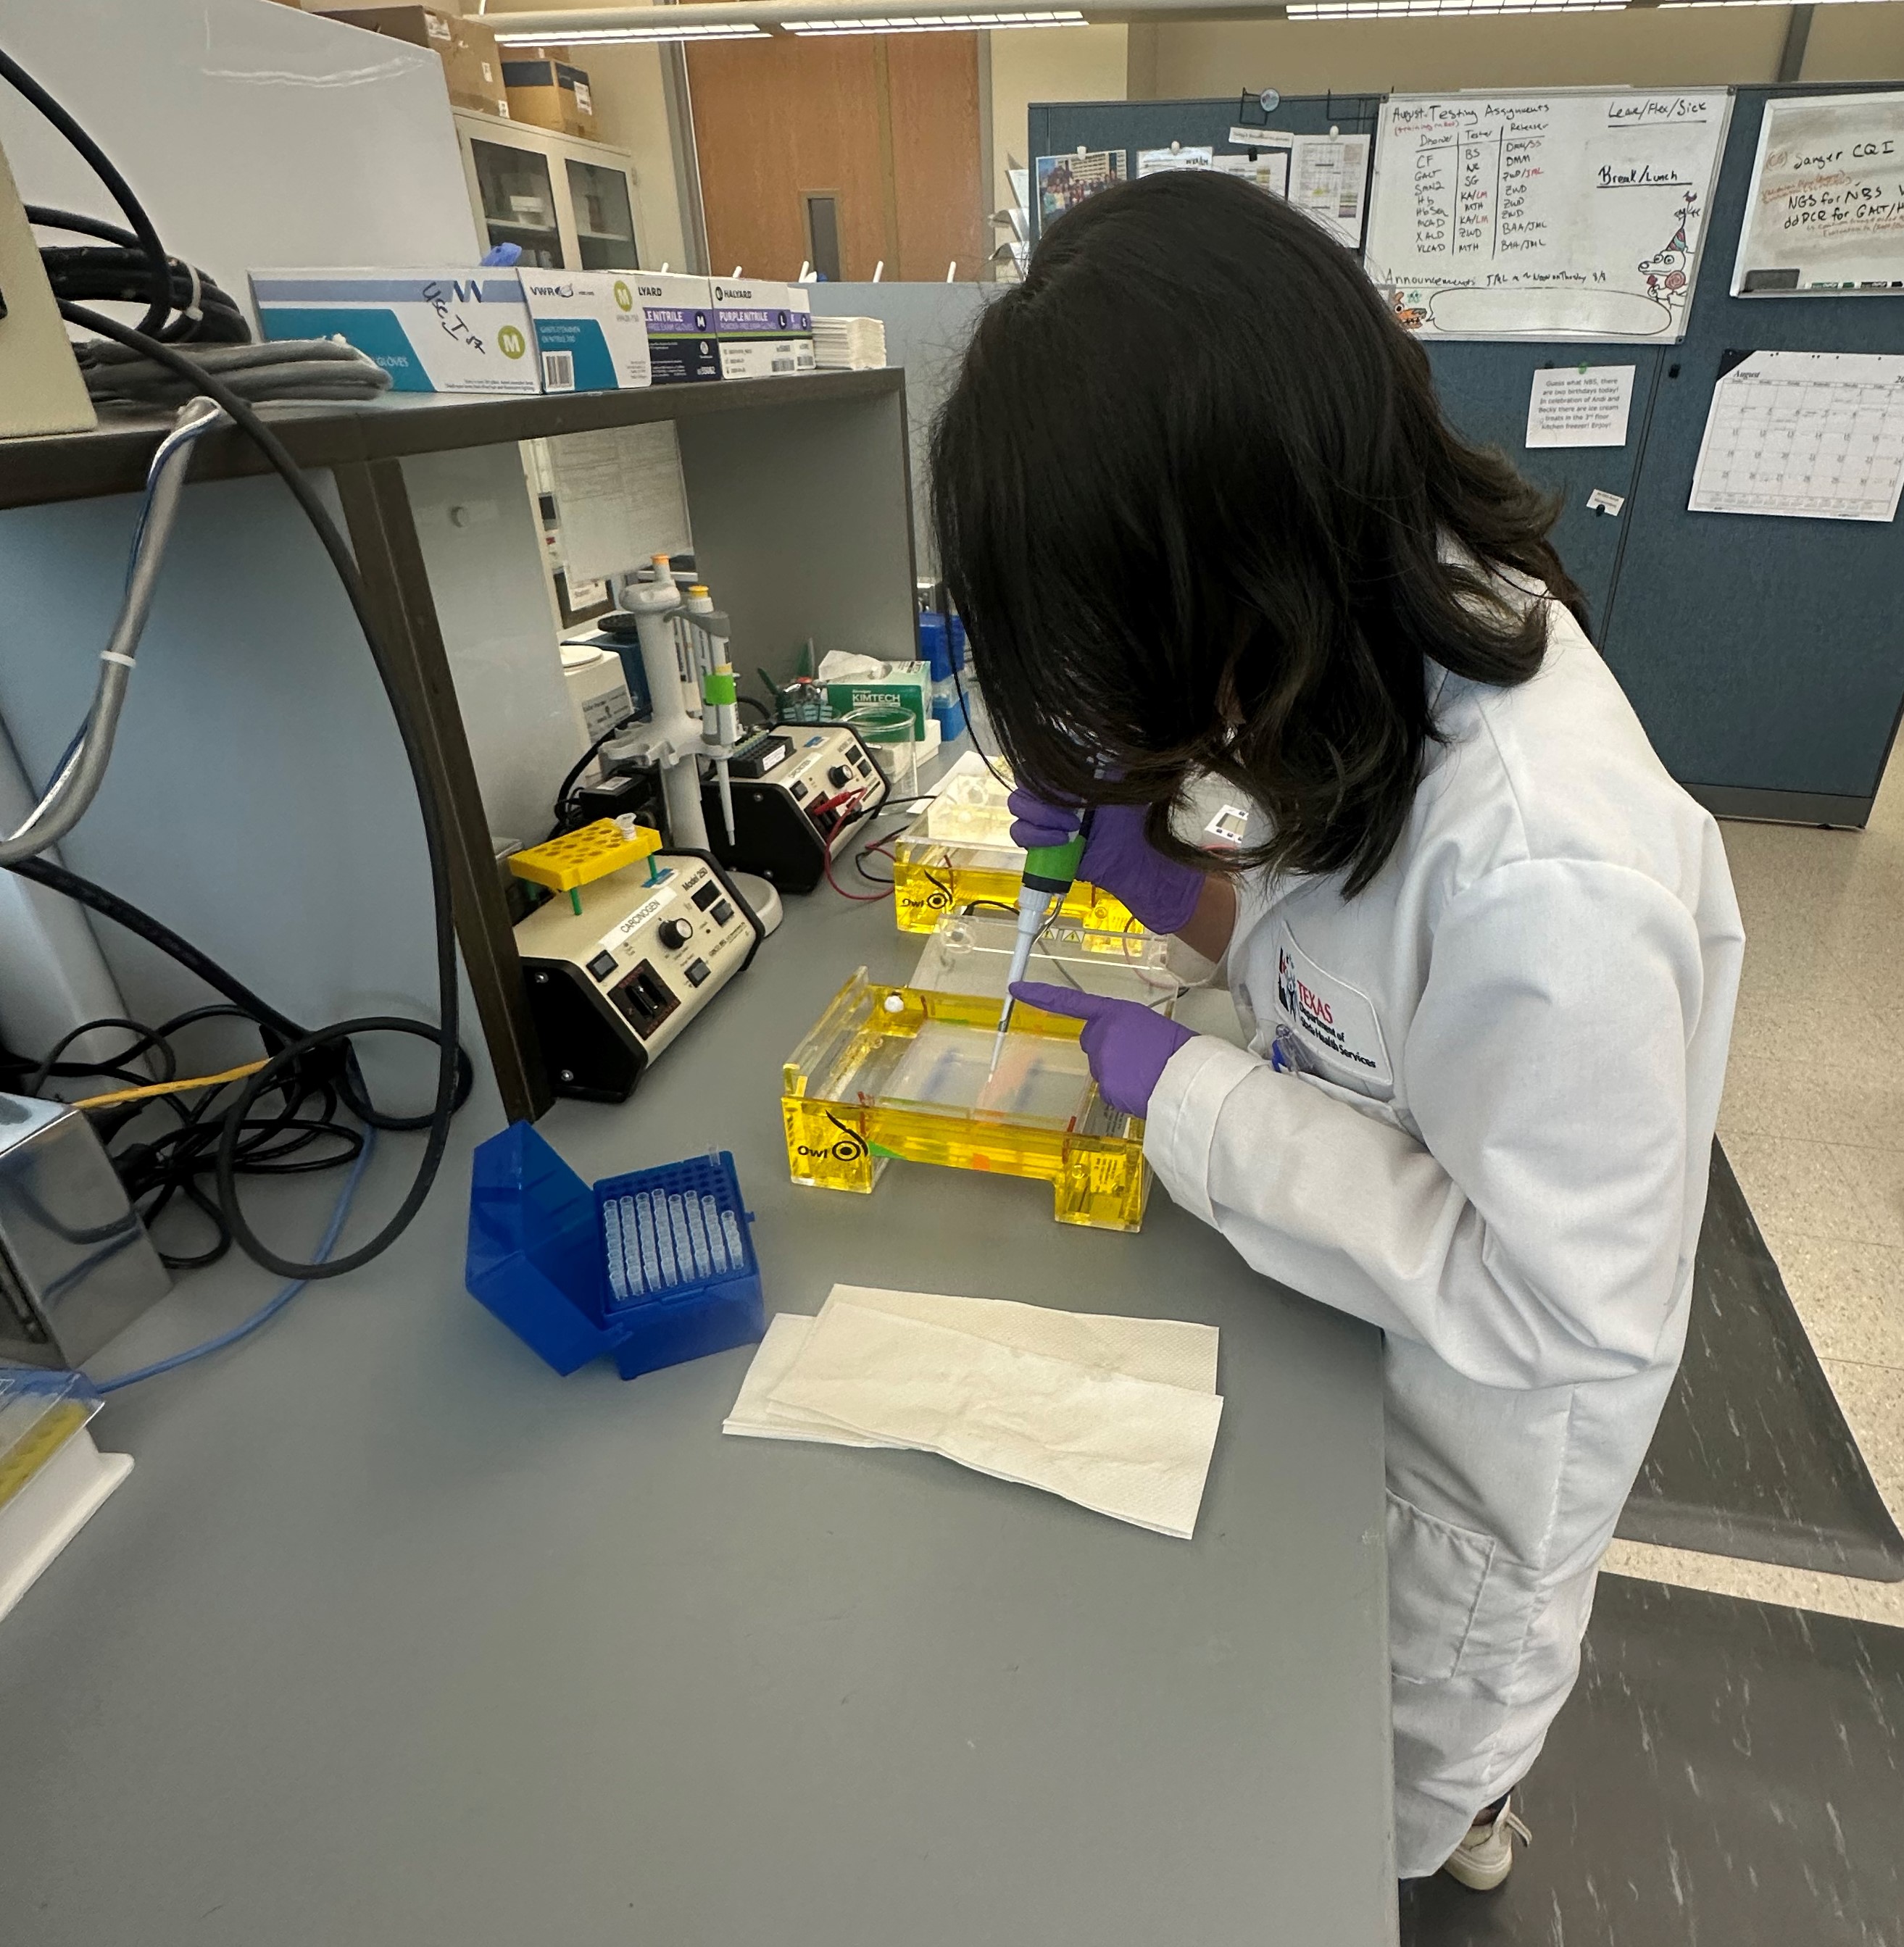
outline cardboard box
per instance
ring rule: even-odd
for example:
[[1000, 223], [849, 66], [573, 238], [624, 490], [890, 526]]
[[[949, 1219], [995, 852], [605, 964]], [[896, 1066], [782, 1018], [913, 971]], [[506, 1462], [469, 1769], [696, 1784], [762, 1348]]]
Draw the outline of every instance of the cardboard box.
[[588, 73], [555, 59], [510, 59], [503, 63], [503, 76], [511, 119], [558, 132], [593, 140], [597, 130]]
[[712, 286], [709, 279], [681, 274], [637, 271], [622, 274], [632, 285], [643, 313], [653, 383], [656, 385], [719, 379], [722, 375], [715, 319]]
[[449, 98], [454, 106], [507, 117], [509, 112], [502, 73], [503, 63], [492, 33], [479, 20], [462, 20], [440, 8], [407, 5], [324, 11], [324, 17], [436, 51], [443, 65]]
[[716, 279], [713, 283], [715, 330], [719, 345], [721, 376], [727, 379], [783, 375], [814, 370], [809, 297], [804, 287], [757, 280], [737, 281]]
[[535, 395], [541, 391], [537, 360], [532, 354], [533, 325], [516, 271], [464, 266], [446, 268], [318, 268], [258, 271], [250, 273], [251, 293], [265, 338], [270, 340], [341, 337], [389, 371], [396, 391]]
[[450, 98], [454, 105], [509, 119], [510, 113], [503, 76], [503, 59], [492, 31], [479, 20], [457, 18], [451, 20], [451, 43], [448, 51], [442, 54]]
[[645, 312], [634, 288], [638, 280], [634, 272], [549, 271], [523, 268], [518, 274], [532, 320], [542, 388], [547, 393], [636, 388], [653, 382]]

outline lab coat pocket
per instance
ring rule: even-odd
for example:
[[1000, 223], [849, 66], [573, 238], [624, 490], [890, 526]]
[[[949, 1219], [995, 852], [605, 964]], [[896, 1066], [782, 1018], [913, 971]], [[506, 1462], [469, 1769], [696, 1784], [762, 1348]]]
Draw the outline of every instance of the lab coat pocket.
[[1425, 1683], [1447, 1681], [1458, 1674], [1497, 1546], [1493, 1538], [1437, 1518], [1391, 1492], [1387, 1495], [1386, 1523], [1391, 1669], [1397, 1680]]

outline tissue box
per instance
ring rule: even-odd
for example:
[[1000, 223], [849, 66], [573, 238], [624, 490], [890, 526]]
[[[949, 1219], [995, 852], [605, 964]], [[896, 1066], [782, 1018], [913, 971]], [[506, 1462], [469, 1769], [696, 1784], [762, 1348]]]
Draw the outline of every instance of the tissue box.
[[932, 680], [929, 664], [921, 661], [887, 664], [885, 674], [879, 678], [854, 677], [826, 680], [828, 707], [835, 719], [843, 719], [849, 710], [867, 705], [898, 706], [907, 709], [914, 718], [916, 738], [924, 741], [932, 701]]
[[615, 272], [553, 272], [523, 269], [518, 274], [533, 324], [542, 387], [547, 394], [645, 388], [653, 382], [645, 311], [635, 294], [634, 277]]
[[606, 1352], [624, 1379], [760, 1339], [765, 1327], [760, 1274], [731, 1155], [724, 1151], [603, 1180], [591, 1190], [529, 1124], [519, 1122], [478, 1147], [474, 1156], [465, 1282], [469, 1292], [559, 1373], [568, 1374]]
[[535, 361], [531, 356], [532, 322], [517, 274], [513, 270], [463, 267], [424, 269], [329, 268], [254, 271], [249, 279], [263, 336], [271, 340], [340, 337], [389, 371], [395, 391], [535, 395], [541, 390]]
[[723, 376], [715, 333], [712, 286], [709, 279], [681, 274], [643, 271], [627, 274], [643, 314], [654, 385], [718, 379]]
[[741, 282], [717, 279], [713, 281], [714, 311], [722, 376], [729, 379], [786, 375], [814, 370], [810, 302], [804, 287], [755, 280]]

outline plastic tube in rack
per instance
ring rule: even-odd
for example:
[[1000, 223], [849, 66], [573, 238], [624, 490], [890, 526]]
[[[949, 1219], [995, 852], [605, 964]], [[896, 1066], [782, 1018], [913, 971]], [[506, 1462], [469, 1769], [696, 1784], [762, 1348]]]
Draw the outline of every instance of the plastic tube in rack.
[[733, 1210], [723, 1210], [721, 1214], [721, 1227], [727, 1241], [731, 1263], [736, 1271], [745, 1269], [746, 1258], [738, 1218]]
[[625, 1262], [625, 1274], [631, 1296], [643, 1295], [646, 1287], [639, 1259], [636, 1212], [633, 1196], [625, 1195], [621, 1199], [622, 1248]]
[[693, 1274], [693, 1257], [692, 1243], [681, 1195], [671, 1193], [668, 1199], [668, 1212], [673, 1230], [674, 1248], [680, 1282], [685, 1283]]
[[675, 1282], [672, 1240], [668, 1222], [664, 1198], [658, 1192], [642, 1199], [651, 1206], [652, 1233], [657, 1262], [656, 1289], [665, 1289]]
[[607, 1269], [612, 1296], [617, 1302], [625, 1302], [630, 1295], [623, 1267], [624, 1249], [621, 1212], [617, 1202], [611, 1199], [606, 1203], [603, 1212]]
[[690, 1193], [684, 1199], [684, 1209], [696, 1276], [705, 1282], [713, 1273], [699, 1196]]
[[647, 1289], [659, 1289], [661, 1280], [649, 1193], [641, 1192], [635, 1199], [640, 1249]]
[[704, 1194], [701, 1200], [705, 1233], [715, 1273], [725, 1275], [730, 1270], [730, 1262], [721, 1227], [719, 1205], [713, 1196]]

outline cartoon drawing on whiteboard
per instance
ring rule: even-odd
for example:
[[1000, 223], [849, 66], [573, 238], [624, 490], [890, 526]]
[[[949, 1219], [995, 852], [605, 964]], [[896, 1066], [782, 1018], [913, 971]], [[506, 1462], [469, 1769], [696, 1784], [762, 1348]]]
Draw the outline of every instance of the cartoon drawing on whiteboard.
[[1645, 277], [1648, 293], [1656, 300], [1676, 308], [1685, 303], [1692, 247], [1688, 237], [1688, 225], [1698, 214], [1695, 193], [1688, 190], [1678, 209], [1676, 227], [1670, 241], [1660, 250], [1636, 266]]

